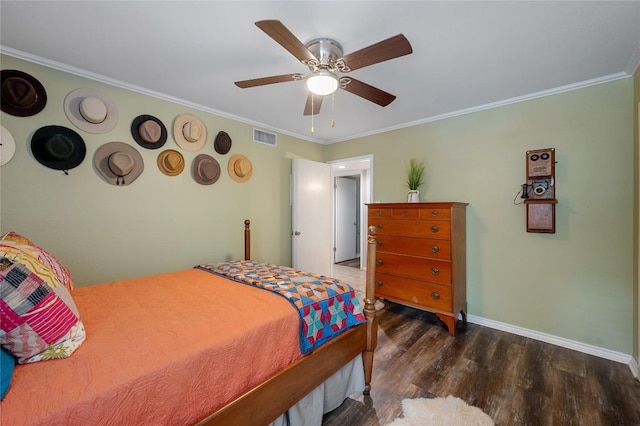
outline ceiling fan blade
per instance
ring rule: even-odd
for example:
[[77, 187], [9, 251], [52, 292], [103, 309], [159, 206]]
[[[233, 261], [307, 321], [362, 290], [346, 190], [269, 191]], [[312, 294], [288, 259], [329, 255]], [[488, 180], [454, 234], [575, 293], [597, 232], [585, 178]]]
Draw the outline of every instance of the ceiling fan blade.
[[[314, 93], [309, 92], [306, 103], [303, 115], [315, 115], [319, 114], [322, 103], [324, 96], [318, 95], [312, 94]], [[313, 111], [312, 108], [312, 98], [313, 100]]]
[[240, 81], [235, 82], [235, 85], [241, 88], [248, 88], [265, 85], [299, 80], [305, 77], [301, 74], [293, 73], [295, 74], [287, 74], [260, 78]]
[[[341, 58], [341, 59], [351, 71], [399, 57], [412, 53], [412, 46], [402, 33], [349, 54]], [[344, 72], [349, 72], [345, 70]]]
[[256, 25], [274, 40], [282, 46], [300, 61], [317, 59], [298, 38], [294, 35], [278, 20], [264, 20], [254, 23]]
[[355, 79], [348, 77], [351, 81], [343, 87], [341, 86], [342, 89], [384, 107], [388, 105], [396, 99], [396, 96], [377, 88]]

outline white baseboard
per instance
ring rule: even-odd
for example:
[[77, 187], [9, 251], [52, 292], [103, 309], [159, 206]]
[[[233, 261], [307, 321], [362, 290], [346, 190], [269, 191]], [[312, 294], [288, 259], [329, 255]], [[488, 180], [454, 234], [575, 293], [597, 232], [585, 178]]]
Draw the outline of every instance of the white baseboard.
[[634, 377], [638, 378], [639, 369], [638, 364], [632, 355], [622, 353], [580, 342], [536, 331], [480, 317], [472, 315], [467, 315], [468, 322], [526, 337], [574, 350], [606, 359], [626, 364], [629, 366]]

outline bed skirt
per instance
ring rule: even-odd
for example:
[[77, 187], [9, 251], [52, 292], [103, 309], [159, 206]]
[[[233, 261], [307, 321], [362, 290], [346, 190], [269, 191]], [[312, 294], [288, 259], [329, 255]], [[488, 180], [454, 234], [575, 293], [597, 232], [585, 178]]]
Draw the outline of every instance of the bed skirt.
[[296, 425], [315, 426], [321, 426], [323, 415], [339, 407], [348, 396], [358, 392], [361, 394], [365, 387], [365, 382], [362, 356], [359, 355], [344, 366], [273, 422], [270, 426], [292, 426]]

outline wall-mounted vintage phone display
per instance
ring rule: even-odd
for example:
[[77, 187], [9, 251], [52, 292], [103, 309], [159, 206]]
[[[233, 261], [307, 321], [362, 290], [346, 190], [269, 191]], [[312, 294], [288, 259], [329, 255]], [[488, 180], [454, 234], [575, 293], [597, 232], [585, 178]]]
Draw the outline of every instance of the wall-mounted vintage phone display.
[[527, 232], [548, 233], [555, 233], [555, 207], [557, 203], [556, 195], [555, 174], [555, 148], [547, 148], [545, 149], [531, 150], [526, 152], [526, 182], [522, 186], [522, 193], [521, 198], [525, 198], [526, 216], [526, 224]]

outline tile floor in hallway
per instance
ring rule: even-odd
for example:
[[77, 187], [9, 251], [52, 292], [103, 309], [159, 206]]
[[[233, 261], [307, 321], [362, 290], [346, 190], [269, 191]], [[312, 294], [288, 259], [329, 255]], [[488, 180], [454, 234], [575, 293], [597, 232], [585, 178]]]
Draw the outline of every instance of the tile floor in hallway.
[[334, 264], [332, 273], [333, 277], [347, 282], [356, 290], [364, 292], [365, 290], [366, 271], [362, 270], [359, 268]]

